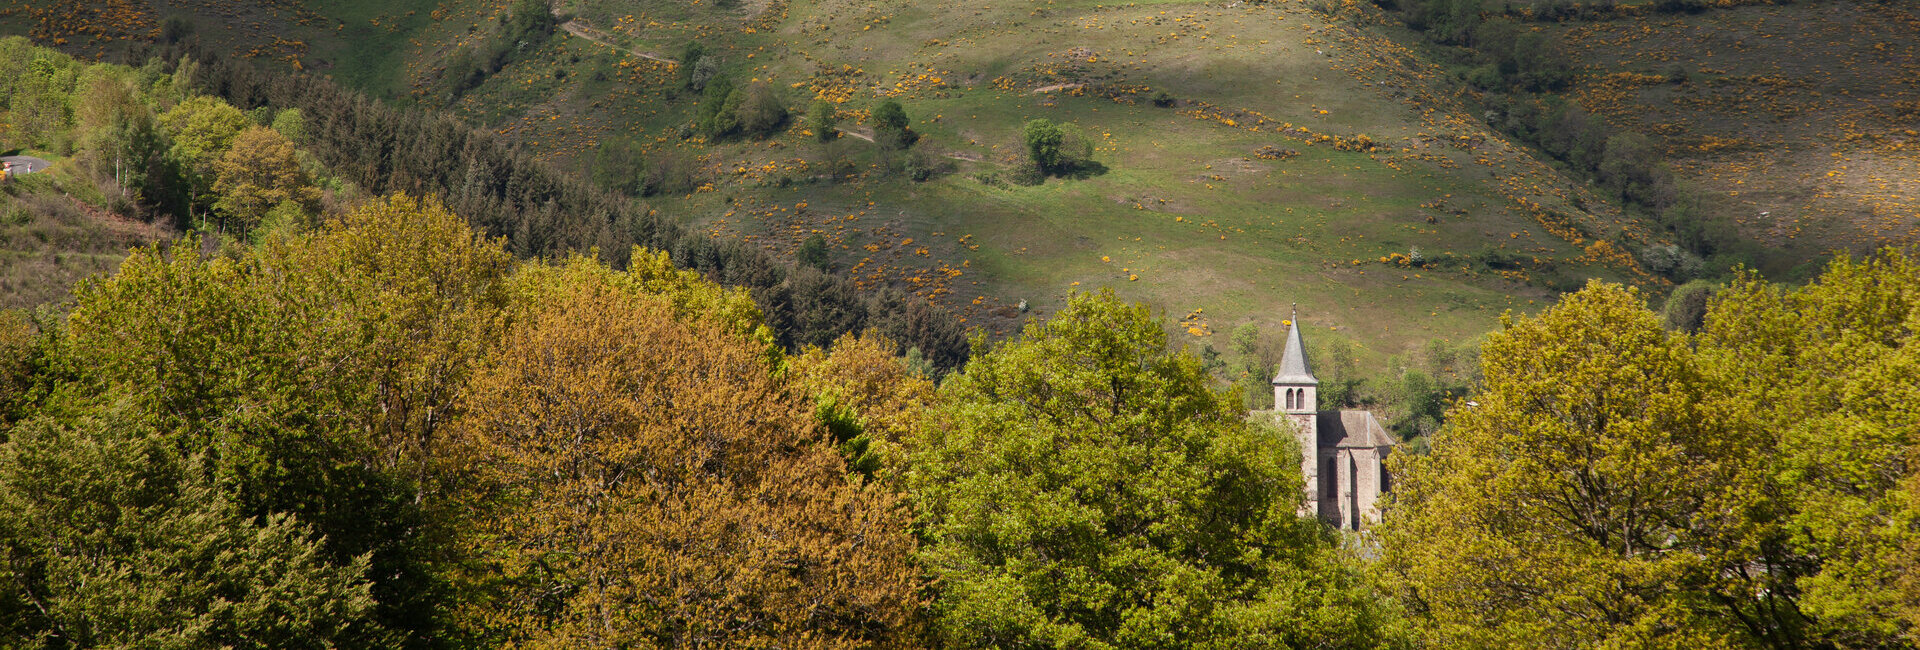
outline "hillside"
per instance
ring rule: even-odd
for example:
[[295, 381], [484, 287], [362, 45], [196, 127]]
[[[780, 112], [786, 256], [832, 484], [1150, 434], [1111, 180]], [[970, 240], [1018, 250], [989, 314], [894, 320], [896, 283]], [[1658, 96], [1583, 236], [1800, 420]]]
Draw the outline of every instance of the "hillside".
[[[1400, 24], [1403, 15], [1361, 2], [1053, 2], [1013, 5], [976, 0], [930, 8], [901, 2], [560, 0], [550, 35], [502, 36], [514, 19], [510, 2], [202, 2], [14, 7], [8, 28], [105, 52], [120, 38], [193, 40], [320, 74], [394, 101], [451, 111], [570, 171], [646, 177], [631, 184], [659, 214], [787, 256], [816, 234], [828, 243], [830, 265], [869, 287], [894, 286], [961, 311], [968, 323], [1006, 332], [1023, 314], [1050, 312], [1071, 290], [1107, 286], [1162, 308], [1199, 344], [1227, 350], [1227, 333], [1250, 322], [1272, 335], [1292, 303], [1307, 322], [1360, 345], [1362, 364], [1375, 369], [1433, 339], [1471, 339], [1509, 308], [1525, 312], [1591, 277], [1629, 281], [1659, 292], [1680, 276], [1646, 257], [1685, 237], [1565, 162], [1490, 126], [1481, 93], [1462, 79], [1462, 48], [1436, 45]], [[1741, 262], [1782, 274], [1833, 251], [1910, 241], [1913, 188], [1901, 180], [1912, 161], [1900, 123], [1912, 86], [1893, 83], [1866, 97], [1872, 69], [1897, 69], [1914, 25], [1887, 4], [1809, 3], [1664, 13], [1642, 4], [1547, 14], [1566, 3], [1530, 3], [1482, 17], [1553, 37], [1576, 61], [1568, 97], [1618, 129], [1653, 136], [1688, 192], [1683, 220], [1731, 220], [1759, 253], [1714, 257], [1697, 245], [1707, 275]], [[718, 65], [706, 73], [744, 85], [767, 83], [790, 115], [770, 137], [709, 138], [697, 126], [702, 98], [678, 63], [693, 41]], [[1020, 184], [1021, 124], [1042, 117], [1084, 133], [1094, 161], [1072, 177]], [[871, 107], [889, 97], [903, 104], [918, 141], [902, 152], [872, 144]], [[844, 137], [822, 143], [805, 119], [814, 100], [830, 101]], [[1686, 45], [1710, 33], [1714, 41], [1696, 60]], [[1783, 56], [1808, 42], [1822, 45], [1812, 56]]]
[[598, 647], [991, 648], [1915, 648], [1920, 637], [1920, 250], [1878, 245], [1912, 243], [1911, 78], [1917, 22], [1889, 4], [1775, 0], [1377, 0], [956, 3], [922, 6], [890, 0], [345, 0], [52, 0], [1, 7], [0, 40], [0, 147], [12, 173], [0, 181], [0, 646], [402, 648]]
[[[702, 183], [690, 194], [653, 198], [660, 210], [778, 249], [790, 250], [815, 231], [837, 246], [836, 262], [873, 282], [902, 284], [979, 316], [1023, 300], [1048, 309], [1075, 287], [1111, 286], [1181, 316], [1204, 340], [1246, 321], [1276, 328], [1288, 303], [1301, 303], [1310, 322], [1344, 332], [1383, 357], [1429, 339], [1483, 332], [1500, 311], [1575, 285], [1586, 276], [1635, 277], [1631, 268], [1604, 269], [1587, 233], [1618, 229], [1617, 218], [1577, 213], [1565, 200], [1570, 184], [1464, 116], [1467, 108], [1445, 97], [1438, 71], [1370, 31], [1293, 4], [1220, 5], [1181, 3], [1124, 6], [1050, 4], [1037, 9], [978, 2], [931, 11], [906, 5], [825, 2], [743, 7], [690, 16], [635, 2], [563, 5], [560, 11], [627, 50], [672, 55], [685, 40], [698, 37], [740, 76], [769, 79], [800, 107], [811, 96], [838, 102], [843, 121], [854, 122], [882, 96], [901, 100], [922, 138], [912, 149], [949, 169], [917, 184], [861, 143], [814, 144], [799, 123], [768, 142], [708, 143], [679, 137], [696, 112], [686, 91], [674, 92], [668, 65], [627, 55], [612, 64], [604, 94], [583, 69], [611, 51], [603, 44], [567, 37], [456, 101], [454, 109], [551, 153], [563, 165], [585, 166], [582, 153], [606, 138], [635, 137], [656, 160], [675, 155], [700, 159]], [[1041, 117], [1076, 126], [1092, 140], [1098, 173], [1029, 187], [999, 183], [1019, 161], [1021, 123]], [[821, 182], [822, 172], [841, 156], [865, 168], [852, 182]], [[1177, 100], [1163, 109], [1149, 100], [1161, 90]], [[1417, 249], [1430, 268], [1401, 263]]]
[[1898, 3], [1825, 3], [1803, 5], [1748, 6], [1691, 14], [1654, 15], [1556, 27], [1590, 70], [1570, 94], [1614, 124], [1656, 137], [1679, 170], [1707, 193], [1712, 209], [1731, 214], [1744, 230], [1768, 244], [1810, 254], [1833, 248], [1857, 251], [1888, 243], [1910, 244], [1920, 240], [1920, 136], [1913, 131], [1920, 114], [1920, 17]]
[[[871, 284], [901, 287], [963, 311], [970, 323], [1004, 330], [1019, 318], [1022, 300], [1044, 314], [1073, 290], [1107, 285], [1183, 319], [1195, 341], [1226, 349], [1225, 333], [1248, 321], [1275, 333], [1288, 304], [1299, 303], [1304, 319], [1361, 343], [1369, 366], [1435, 338], [1465, 338], [1490, 328], [1498, 312], [1531, 305], [1592, 276], [1650, 281], [1616, 246], [1593, 244], [1637, 227], [1591, 193], [1479, 124], [1438, 68], [1384, 34], [1384, 17], [1369, 7], [1348, 6], [1333, 17], [1300, 4], [1094, 3], [1000, 6], [984, 0], [930, 10], [901, 3], [810, 2], [712, 5], [635, 2], [559, 3], [562, 29], [452, 100], [448, 108], [568, 168], [591, 172], [592, 153], [611, 140], [635, 141], [650, 168], [690, 167], [690, 191], [648, 197], [655, 210], [784, 253], [817, 232], [829, 241], [833, 264]], [[444, 65], [487, 39], [508, 16], [506, 3], [387, 3], [373, 16], [352, 2], [320, 8], [210, 2], [151, 9], [142, 23], [299, 66], [401, 101], [444, 102]], [[685, 137], [699, 98], [678, 84], [673, 59], [689, 40], [699, 40], [741, 84], [768, 79], [796, 114], [783, 131], [765, 140]], [[1020, 158], [1020, 124], [1039, 116], [1072, 126], [1092, 139], [1096, 172], [1028, 187], [1005, 182]], [[902, 155], [860, 142], [868, 108], [887, 96], [901, 101], [920, 140]], [[834, 101], [850, 138], [820, 144], [798, 119], [815, 97]], [[338, 47], [345, 41], [404, 60], [376, 62]], [[188, 16], [193, 28], [161, 27], [166, 15]], [[1162, 90], [1176, 101], [1164, 108], [1150, 100]]]
[[84, 193], [91, 189], [62, 169], [19, 178], [0, 187], [0, 234], [0, 310], [31, 307], [63, 301], [80, 278], [115, 269], [128, 248], [147, 244], [172, 234], [165, 227], [146, 223], [88, 205], [67, 193], [76, 189]]

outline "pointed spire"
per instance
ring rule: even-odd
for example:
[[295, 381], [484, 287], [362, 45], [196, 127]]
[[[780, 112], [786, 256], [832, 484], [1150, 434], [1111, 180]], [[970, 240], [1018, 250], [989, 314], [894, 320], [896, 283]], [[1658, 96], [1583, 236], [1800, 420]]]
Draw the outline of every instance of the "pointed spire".
[[1301, 327], [1297, 315], [1297, 305], [1294, 305], [1288, 336], [1278, 371], [1271, 384], [1317, 384], [1318, 380], [1312, 375], [1301, 337]]

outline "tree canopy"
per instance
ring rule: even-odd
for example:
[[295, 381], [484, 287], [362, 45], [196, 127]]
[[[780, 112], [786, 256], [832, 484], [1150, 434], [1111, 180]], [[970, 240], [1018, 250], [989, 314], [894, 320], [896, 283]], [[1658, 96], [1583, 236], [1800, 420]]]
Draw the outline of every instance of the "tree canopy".
[[211, 189], [221, 196], [212, 207], [229, 227], [244, 233], [258, 225], [269, 211], [285, 203], [308, 214], [317, 213], [319, 206], [319, 192], [295, 156], [293, 142], [276, 130], [255, 126], [247, 129], [235, 137], [229, 149], [214, 165], [216, 176]]
[[1615, 285], [1593, 284], [1532, 319], [1512, 320], [1487, 340], [1482, 357], [1485, 385], [1470, 404], [1458, 404], [1426, 456], [1395, 455], [1397, 494], [1380, 531], [1384, 563], [1402, 599], [1419, 613], [1430, 642], [1442, 647], [1887, 647], [1911, 644], [1915, 633], [1914, 549], [1920, 548], [1913, 455], [1920, 446], [1913, 418], [1916, 305], [1920, 274], [1905, 253], [1888, 252], [1864, 261], [1840, 260], [1813, 286], [1788, 290], [1747, 276], [1711, 299], [1699, 335], [1667, 331], [1636, 293]]
[[1393, 638], [1392, 621], [1339, 559], [1339, 552], [1319, 525], [1297, 516], [1303, 494], [1292, 439], [1271, 422], [1248, 422], [1236, 396], [1213, 391], [1197, 358], [1168, 350], [1166, 333], [1145, 309], [1105, 293], [1076, 295], [1050, 320], [1029, 324], [1018, 341], [978, 352], [964, 372], [946, 380], [930, 422], [913, 441], [907, 478], [927, 541], [922, 560], [943, 587], [934, 612], [941, 637], [954, 647], [1124, 648], [1386, 646]]
[[677, 311], [670, 298], [646, 294], [639, 283], [594, 282], [577, 272], [536, 277], [544, 296], [516, 321], [470, 388], [459, 432], [481, 489], [471, 501], [483, 505], [477, 540], [504, 587], [492, 615], [508, 640], [542, 645], [607, 647], [758, 646], [791, 640], [816, 649], [892, 644], [912, 638], [918, 579], [908, 562], [914, 545], [894, 493], [846, 479], [847, 466], [813, 419], [811, 407], [788, 390], [769, 362], [767, 342], [743, 336], [739, 323]]

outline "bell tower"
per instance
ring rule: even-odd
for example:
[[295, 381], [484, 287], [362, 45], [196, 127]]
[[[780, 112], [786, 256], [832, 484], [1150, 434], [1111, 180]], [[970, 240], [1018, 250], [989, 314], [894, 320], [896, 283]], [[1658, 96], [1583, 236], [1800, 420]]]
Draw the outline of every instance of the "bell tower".
[[[1323, 479], [1320, 464], [1322, 454], [1317, 403], [1318, 380], [1312, 375], [1301, 335], [1301, 327], [1295, 306], [1288, 322], [1289, 328], [1287, 339], [1277, 373], [1271, 381], [1275, 394], [1275, 412], [1277, 416], [1289, 419], [1301, 454], [1301, 469], [1307, 494], [1302, 507], [1302, 515], [1317, 516], [1322, 512], [1322, 498], [1333, 493], [1335, 487]], [[1329, 472], [1325, 478], [1329, 479], [1334, 476]]]
[[1301, 337], [1301, 326], [1298, 320], [1296, 306], [1290, 320], [1287, 340], [1277, 374], [1271, 381], [1275, 391], [1275, 410], [1288, 414], [1306, 427], [1311, 427], [1312, 420], [1317, 412], [1317, 392], [1318, 380], [1312, 375]]

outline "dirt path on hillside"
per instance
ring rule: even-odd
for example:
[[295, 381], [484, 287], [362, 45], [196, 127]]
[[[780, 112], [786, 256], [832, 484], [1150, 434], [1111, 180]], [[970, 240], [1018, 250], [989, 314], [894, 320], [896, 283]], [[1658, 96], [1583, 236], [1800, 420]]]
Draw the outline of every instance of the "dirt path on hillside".
[[573, 19], [559, 26], [570, 34], [634, 56], [656, 61], [678, 65], [678, 62], [672, 59], [640, 51], [628, 49], [615, 44], [601, 32], [577, 19]]
[[1030, 94], [1037, 94], [1062, 90], [1069, 90], [1082, 87], [1085, 84], [1077, 83], [1070, 83], [1068, 84], [1058, 84], [1046, 86], [1034, 89]]
[[[949, 159], [966, 161], [971, 162], [982, 162], [983, 158], [976, 154], [971, 155], [947, 152], [939, 155]], [[852, 130], [842, 127], [835, 127], [840, 134], [863, 140], [869, 142], [874, 142], [873, 136], [862, 132]]]

